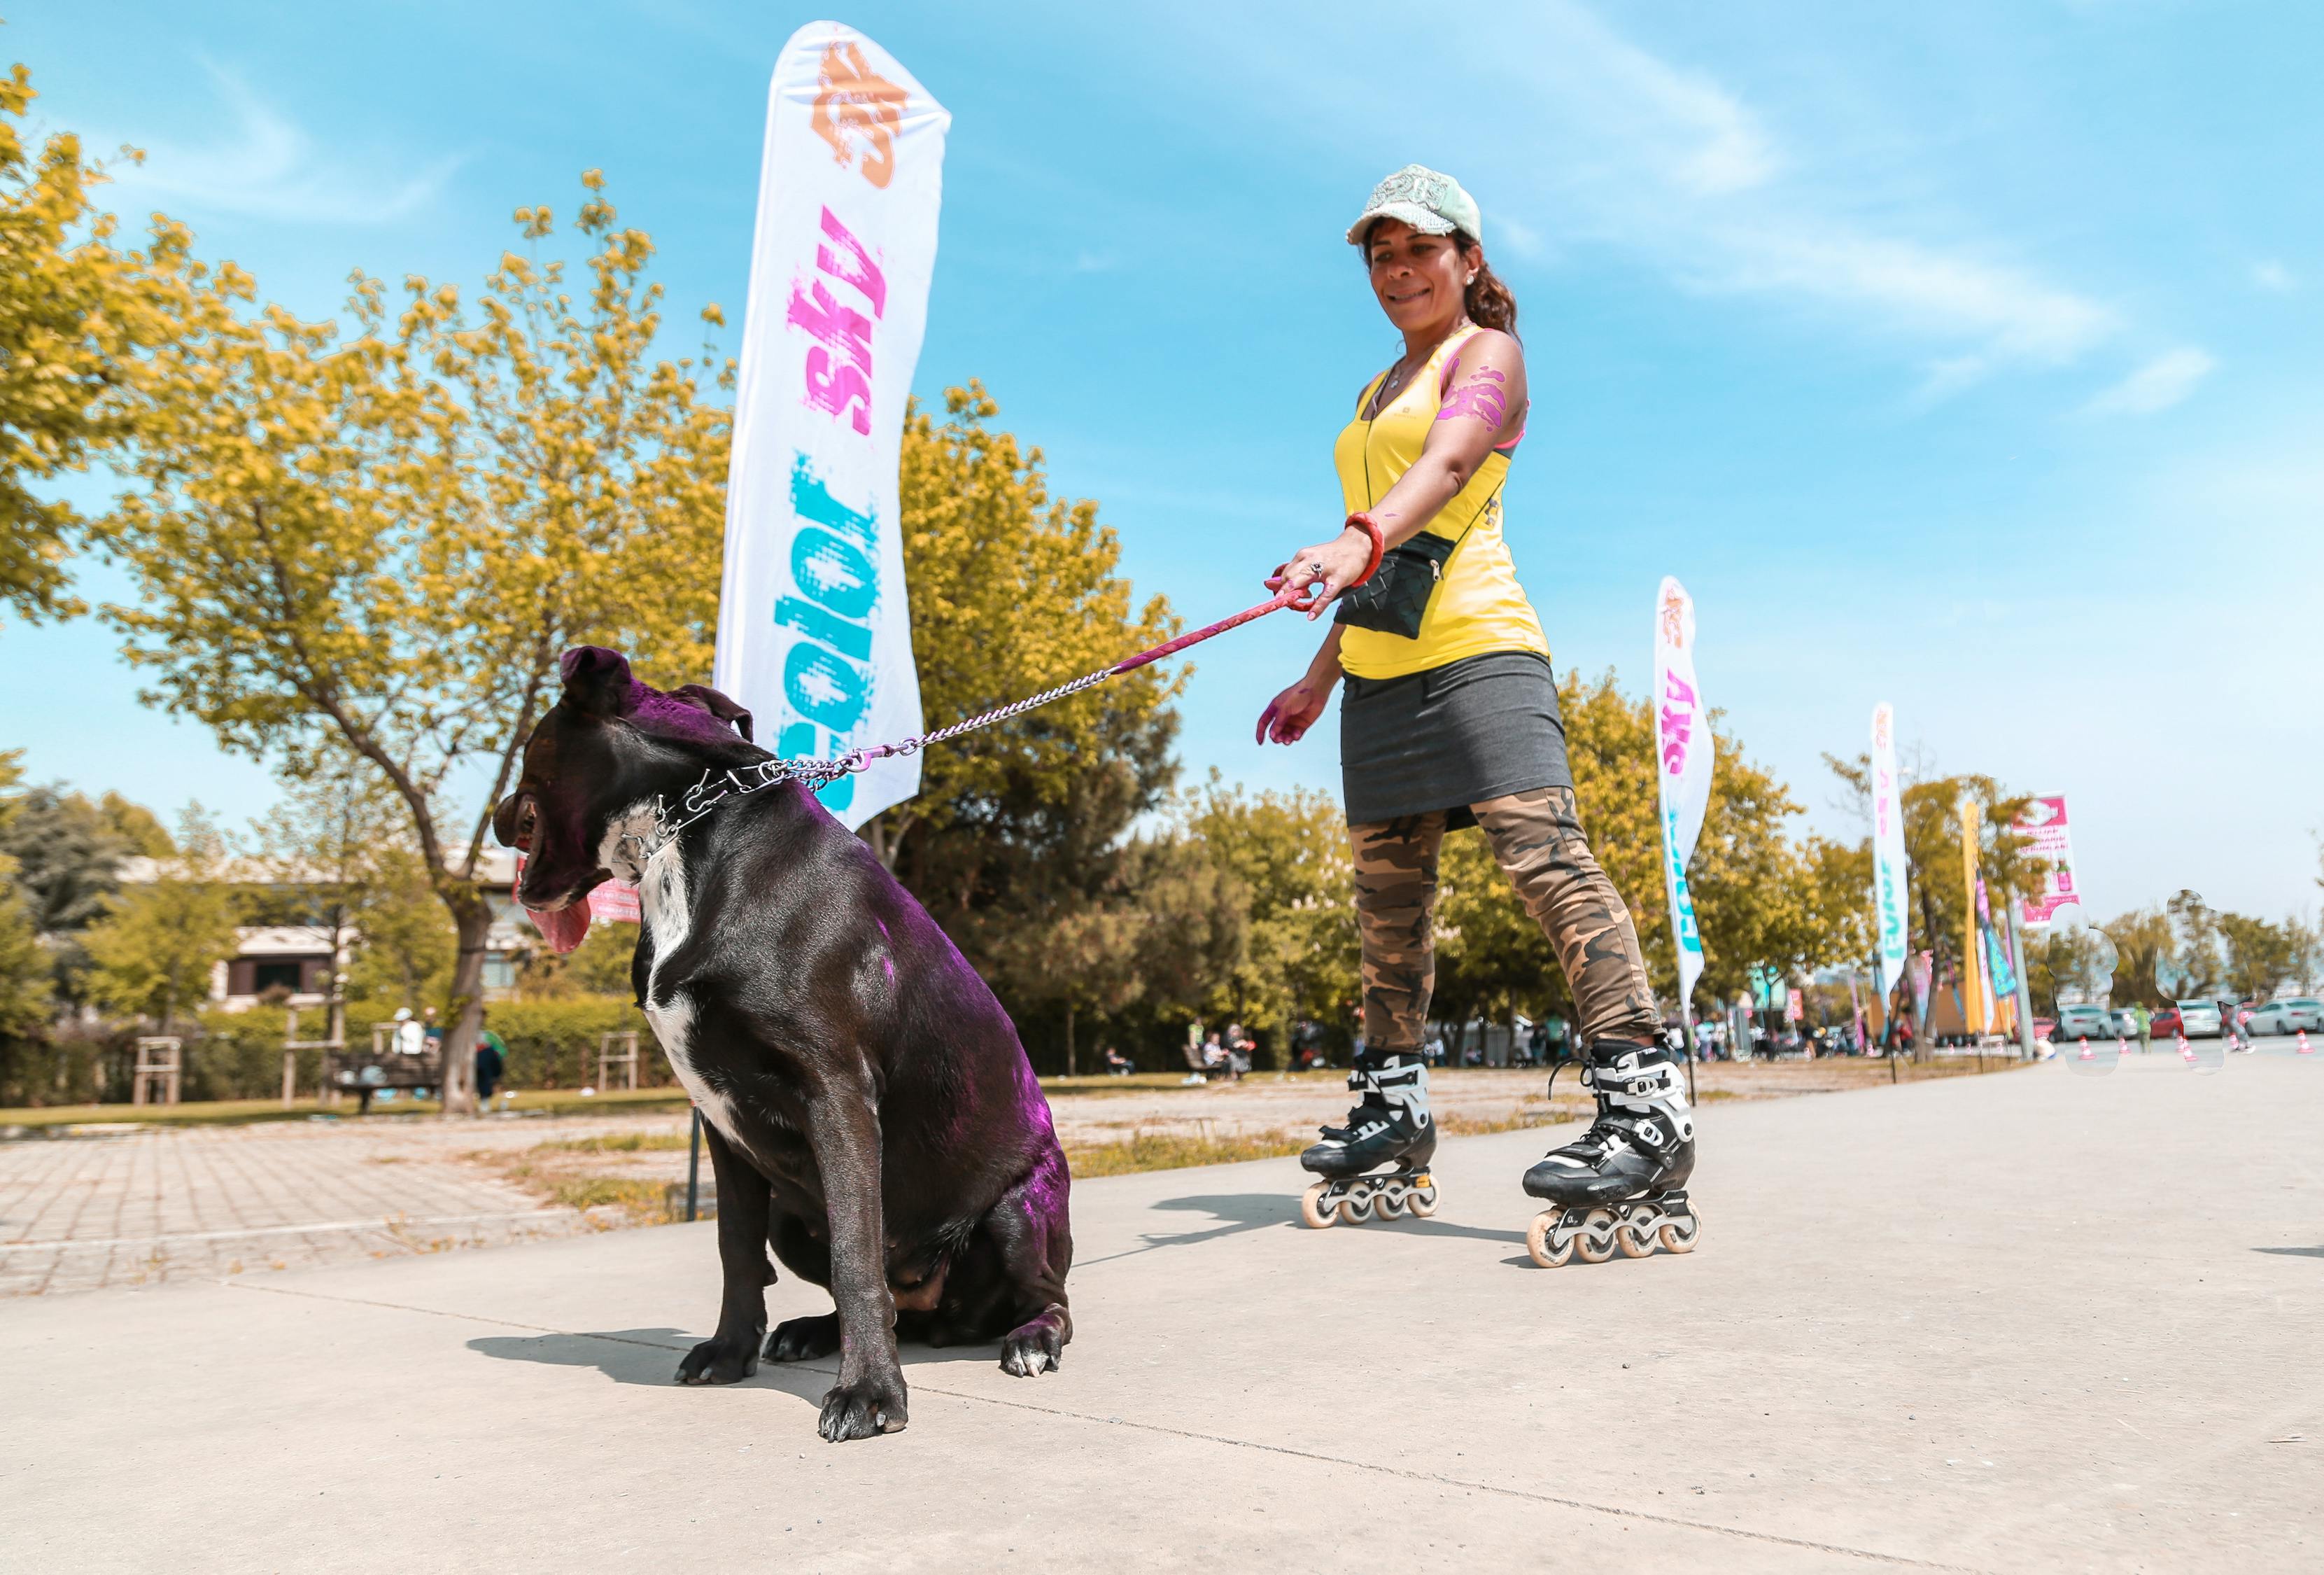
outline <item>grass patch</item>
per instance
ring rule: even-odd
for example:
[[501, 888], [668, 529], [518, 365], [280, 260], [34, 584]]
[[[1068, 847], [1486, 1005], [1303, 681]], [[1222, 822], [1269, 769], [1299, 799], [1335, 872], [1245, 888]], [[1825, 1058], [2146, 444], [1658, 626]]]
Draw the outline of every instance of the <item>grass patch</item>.
[[1594, 1113], [1594, 1105], [1576, 1104], [1566, 1106], [1544, 1106], [1527, 1108], [1503, 1117], [1474, 1117], [1453, 1112], [1440, 1113], [1435, 1118], [1442, 1133], [1448, 1135], [1480, 1135], [1553, 1126], [1589, 1119]]
[[[310, 1097], [284, 1107], [279, 1098], [188, 1103], [174, 1106], [119, 1104], [0, 1108], [0, 1135], [13, 1127], [30, 1131], [79, 1126], [184, 1126], [239, 1125], [290, 1120], [355, 1118], [358, 1106], [351, 1095], [334, 1107], [325, 1107]], [[690, 1098], [681, 1087], [601, 1091], [585, 1098], [574, 1089], [519, 1091], [508, 1103], [494, 1099], [492, 1107], [554, 1116], [685, 1108]], [[441, 1115], [439, 1101], [399, 1098], [391, 1104], [374, 1104], [373, 1117], [409, 1117]]]
[[632, 1133], [551, 1142], [536, 1145], [536, 1151], [595, 1153], [684, 1150], [689, 1146], [689, 1135], [681, 1133]]
[[1124, 1143], [1071, 1146], [1066, 1151], [1071, 1173], [1078, 1179], [1225, 1163], [1295, 1155], [1306, 1146], [1309, 1140], [1271, 1135], [1217, 1136], [1139, 1133]]
[[559, 1179], [549, 1183], [550, 1195], [557, 1203], [580, 1210], [615, 1206], [633, 1216], [647, 1217], [658, 1221], [669, 1218], [665, 1182], [602, 1177]]

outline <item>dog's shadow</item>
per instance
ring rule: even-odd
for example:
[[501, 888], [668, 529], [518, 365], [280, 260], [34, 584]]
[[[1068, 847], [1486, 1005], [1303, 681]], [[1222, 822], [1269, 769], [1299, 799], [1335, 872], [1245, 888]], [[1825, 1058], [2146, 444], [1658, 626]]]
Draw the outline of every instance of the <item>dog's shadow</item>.
[[[466, 1342], [466, 1348], [493, 1359], [595, 1369], [616, 1383], [660, 1387], [674, 1386], [679, 1361], [703, 1337], [668, 1328], [478, 1337]], [[827, 1358], [794, 1364], [761, 1360], [755, 1375], [733, 1385], [704, 1385], [710, 1388], [775, 1387], [817, 1403], [836, 1376], [835, 1360]], [[907, 1339], [899, 1342], [899, 1354], [906, 1369], [952, 1365], [996, 1366], [1001, 1353], [1000, 1341], [938, 1348]]]

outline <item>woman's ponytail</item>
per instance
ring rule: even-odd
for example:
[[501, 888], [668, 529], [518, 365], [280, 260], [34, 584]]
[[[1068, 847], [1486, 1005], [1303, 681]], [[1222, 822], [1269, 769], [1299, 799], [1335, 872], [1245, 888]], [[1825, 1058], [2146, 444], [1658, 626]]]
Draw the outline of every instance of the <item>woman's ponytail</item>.
[[[1517, 307], [1510, 289], [1479, 255], [1475, 278], [1464, 289], [1464, 310], [1469, 320], [1481, 327], [1516, 335]], [[1479, 251], [1479, 243], [1465, 232], [1456, 230], [1453, 236], [1463, 254]]]

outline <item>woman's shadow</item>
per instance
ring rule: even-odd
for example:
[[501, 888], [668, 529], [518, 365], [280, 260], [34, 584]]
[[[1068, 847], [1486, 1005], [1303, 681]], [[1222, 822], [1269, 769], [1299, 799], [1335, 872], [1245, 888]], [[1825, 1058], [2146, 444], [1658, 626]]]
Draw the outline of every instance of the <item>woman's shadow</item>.
[[[1191, 1246], [1271, 1227], [1307, 1229], [1300, 1218], [1300, 1205], [1296, 1193], [1266, 1192], [1262, 1193], [1206, 1194], [1159, 1200], [1151, 1206], [1158, 1209], [1208, 1213], [1220, 1223], [1206, 1228], [1172, 1234], [1143, 1233], [1140, 1245], [1099, 1257], [1078, 1260], [1075, 1268], [1085, 1268], [1157, 1250]], [[1377, 1219], [1348, 1228], [1458, 1237], [1525, 1245], [1523, 1231], [1497, 1230], [1408, 1215], [1395, 1220]]]

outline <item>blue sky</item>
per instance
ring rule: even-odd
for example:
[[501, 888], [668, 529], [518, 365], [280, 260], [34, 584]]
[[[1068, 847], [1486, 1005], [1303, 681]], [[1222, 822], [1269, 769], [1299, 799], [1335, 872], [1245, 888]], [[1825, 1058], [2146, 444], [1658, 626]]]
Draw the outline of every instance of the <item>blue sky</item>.
[[[1397, 350], [1339, 234], [1376, 179], [1409, 160], [1453, 171], [1482, 203], [1489, 253], [1520, 299], [1536, 408], [1508, 493], [1511, 544], [1561, 663], [1644, 682], [1655, 585], [1675, 572], [1697, 598], [1702, 681], [1756, 756], [1792, 781], [1820, 829], [1847, 832], [1817, 755], [1857, 751], [1880, 699], [1935, 764], [2070, 797], [2082, 885], [2103, 912], [2190, 886], [2247, 912], [2312, 907], [2324, 739], [2315, 697], [2324, 618], [2324, 117], [2313, 87], [2324, 10], [2291, 0], [1960, 0], [1937, 7], [1757, 3], [1431, 7], [1178, 3], [1167, 6], [860, 5], [837, 14], [890, 47], [954, 114], [921, 393], [981, 375], [1066, 494], [1099, 498], [1136, 580], [1201, 622], [1253, 600], [1258, 575], [1335, 514], [1328, 449], [1358, 386]], [[350, 268], [475, 282], [503, 245], [519, 204], [573, 205], [578, 171], [602, 166], [625, 218], [654, 235], [678, 320], [715, 300], [740, 323], [767, 72], [784, 37], [823, 13], [773, 5], [171, 5], [82, 0], [13, 15], [0, 42], [32, 67], [50, 121], [151, 155], [115, 195], [125, 211], [165, 208], [304, 313], [333, 310]], [[94, 624], [0, 633], [0, 651], [67, 681], [14, 686], [5, 736], [40, 777], [248, 813], [272, 792], [263, 773], [135, 703], [135, 682]], [[1258, 785], [1337, 785], [1335, 733], [1262, 753], [1249, 741], [1257, 707], [1303, 665], [1313, 630], [1275, 618], [1204, 649], [1185, 704], [1185, 762]]]

